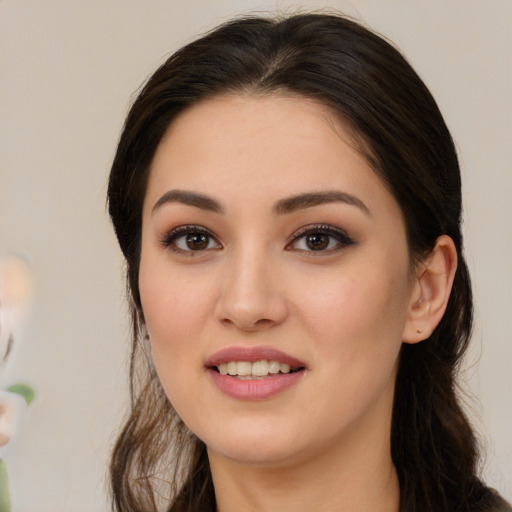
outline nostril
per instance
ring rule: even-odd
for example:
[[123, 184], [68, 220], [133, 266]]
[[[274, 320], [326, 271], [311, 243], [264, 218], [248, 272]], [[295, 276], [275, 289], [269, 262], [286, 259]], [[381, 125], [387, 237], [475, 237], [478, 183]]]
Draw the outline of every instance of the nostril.
[[266, 329], [272, 326], [275, 323], [271, 320], [267, 319], [262, 319], [254, 321], [241, 320], [241, 319], [234, 320], [227, 318], [221, 320], [222, 324], [228, 327], [236, 327], [241, 330], [247, 332], [255, 332]]
[[254, 324], [256, 325], [263, 326], [270, 325], [276, 323], [276, 322], [270, 319], [262, 318], [264, 319], [256, 320], [258, 321]]

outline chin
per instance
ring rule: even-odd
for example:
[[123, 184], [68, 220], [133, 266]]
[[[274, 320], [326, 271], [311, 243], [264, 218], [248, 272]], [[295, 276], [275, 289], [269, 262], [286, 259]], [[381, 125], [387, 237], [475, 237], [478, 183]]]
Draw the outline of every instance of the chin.
[[270, 467], [281, 466], [301, 459], [308, 450], [307, 446], [316, 443], [308, 443], [307, 437], [301, 430], [289, 425], [285, 428], [273, 426], [268, 424], [260, 425], [258, 429], [254, 424], [249, 425], [237, 424], [233, 425], [217, 435], [211, 433], [203, 438], [208, 450], [210, 457], [217, 456], [230, 460], [239, 464], [263, 467]]
[[263, 463], [268, 460], [279, 460], [286, 457], [292, 445], [293, 433], [293, 428], [289, 423], [285, 429], [282, 424], [282, 418], [278, 420], [277, 425], [275, 421], [269, 421], [269, 418], [258, 418], [253, 415], [249, 417], [235, 417], [228, 420], [214, 415], [207, 415], [209, 421], [204, 422], [201, 418], [180, 416], [186, 425], [207, 447], [208, 451], [229, 459], [243, 463]]
[[281, 466], [294, 460], [297, 456], [296, 449], [286, 446], [269, 446], [267, 442], [263, 441], [261, 442], [252, 442], [249, 444], [244, 443], [240, 445], [220, 446], [216, 446], [212, 447], [207, 445], [208, 452], [210, 457], [217, 456], [230, 460], [238, 464], [256, 467], [270, 467]]

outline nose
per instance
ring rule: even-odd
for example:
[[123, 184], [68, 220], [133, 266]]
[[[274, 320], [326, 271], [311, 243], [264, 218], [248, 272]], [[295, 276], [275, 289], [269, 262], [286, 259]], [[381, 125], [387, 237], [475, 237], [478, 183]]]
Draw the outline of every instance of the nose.
[[268, 329], [283, 323], [288, 315], [288, 305], [283, 287], [283, 283], [276, 265], [272, 263], [271, 259], [255, 252], [247, 251], [246, 253], [235, 256], [228, 262], [222, 277], [221, 291], [216, 306], [216, 315], [219, 321], [227, 326], [233, 326], [245, 332], [254, 332]]

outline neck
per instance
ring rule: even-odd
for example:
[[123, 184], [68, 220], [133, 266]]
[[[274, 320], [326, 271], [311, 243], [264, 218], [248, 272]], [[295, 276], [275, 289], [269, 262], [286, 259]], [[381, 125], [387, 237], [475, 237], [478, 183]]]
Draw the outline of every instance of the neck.
[[314, 510], [318, 512], [341, 510], [345, 512], [399, 512], [399, 486], [397, 474], [391, 459], [389, 440], [389, 432], [366, 436], [364, 432], [359, 431], [353, 434], [359, 439], [352, 438], [337, 450], [329, 450], [313, 459], [296, 460], [278, 464], [256, 467], [227, 459], [217, 454], [209, 452], [210, 463], [215, 490], [218, 512], [232, 512], [242, 510], [250, 512], [266, 512], [270, 510], [278, 510], [282, 512], [304, 512]]

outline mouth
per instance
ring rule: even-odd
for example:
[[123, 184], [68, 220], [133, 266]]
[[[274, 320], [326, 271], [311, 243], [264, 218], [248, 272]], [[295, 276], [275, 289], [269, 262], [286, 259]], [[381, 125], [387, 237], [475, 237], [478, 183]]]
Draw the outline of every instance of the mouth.
[[247, 361], [234, 361], [222, 362], [210, 368], [224, 376], [228, 376], [242, 380], [255, 380], [269, 378], [287, 374], [295, 373], [306, 370], [304, 366], [292, 366], [287, 363], [281, 362], [277, 360], [269, 360], [263, 359], [255, 362]]
[[205, 366], [214, 383], [223, 394], [239, 400], [258, 400], [269, 399], [284, 392], [300, 382], [308, 369], [305, 363], [294, 357], [279, 350], [266, 346], [245, 347], [241, 346], [232, 346], [219, 351], [207, 360]]

